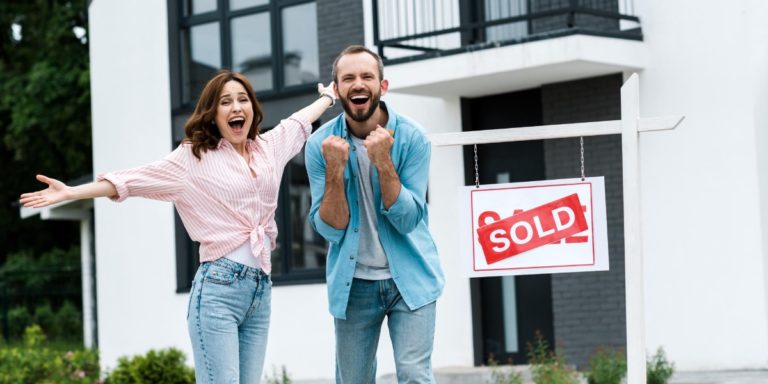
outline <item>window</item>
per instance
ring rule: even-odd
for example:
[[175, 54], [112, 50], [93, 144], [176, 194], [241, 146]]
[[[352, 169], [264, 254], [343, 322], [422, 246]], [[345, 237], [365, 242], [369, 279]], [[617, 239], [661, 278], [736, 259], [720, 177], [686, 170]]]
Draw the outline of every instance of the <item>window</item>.
[[[173, 139], [174, 147], [184, 138], [183, 127], [207, 81], [221, 68], [230, 68], [247, 76], [253, 85], [266, 114], [270, 115], [270, 101], [280, 102], [282, 110], [286, 104], [296, 103], [296, 109], [304, 105], [307, 95], [314, 95], [319, 76], [319, 59], [317, 35], [317, 13], [315, 1], [305, 0], [169, 0], [169, 38]], [[324, 276], [326, 243], [309, 227], [306, 219], [309, 201], [309, 190], [303, 163], [303, 154], [299, 154], [285, 169], [276, 216], [279, 232], [277, 249], [273, 253], [273, 278], [276, 283], [292, 283], [323, 282]], [[197, 266], [198, 246], [191, 241], [177, 216], [176, 224], [177, 264], [177, 292], [188, 291]]]
[[309, 183], [304, 163], [304, 155], [302, 150], [285, 168], [276, 217], [279, 232], [277, 248], [272, 252], [273, 269], [272, 273], [273, 281], [277, 284], [320, 282], [324, 281], [326, 253], [328, 247], [326, 241], [313, 230], [307, 218], [311, 202]]

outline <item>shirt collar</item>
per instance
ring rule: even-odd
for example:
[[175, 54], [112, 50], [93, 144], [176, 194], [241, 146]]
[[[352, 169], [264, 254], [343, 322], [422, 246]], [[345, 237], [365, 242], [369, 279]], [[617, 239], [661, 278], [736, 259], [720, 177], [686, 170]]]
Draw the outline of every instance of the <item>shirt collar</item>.
[[[226, 148], [224, 147], [228, 148], [235, 149], [234, 148], [231, 143], [224, 138], [221, 138], [218, 143], [217, 145], [217, 149]], [[251, 152], [255, 150], [256, 149], [256, 145], [255, 141], [251, 139], [247, 139], [246, 143], [246, 147], [249, 152]]]

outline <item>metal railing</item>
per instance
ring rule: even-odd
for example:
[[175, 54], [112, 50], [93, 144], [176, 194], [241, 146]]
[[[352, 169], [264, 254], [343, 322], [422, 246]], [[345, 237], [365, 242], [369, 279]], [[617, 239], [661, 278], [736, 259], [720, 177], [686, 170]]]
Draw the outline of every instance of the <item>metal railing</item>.
[[389, 63], [422, 59], [537, 40], [577, 34], [582, 34], [638, 40], [643, 40], [639, 18], [634, 13], [632, 0], [373, 0], [373, 23], [374, 43], [378, 48], [378, 53]]

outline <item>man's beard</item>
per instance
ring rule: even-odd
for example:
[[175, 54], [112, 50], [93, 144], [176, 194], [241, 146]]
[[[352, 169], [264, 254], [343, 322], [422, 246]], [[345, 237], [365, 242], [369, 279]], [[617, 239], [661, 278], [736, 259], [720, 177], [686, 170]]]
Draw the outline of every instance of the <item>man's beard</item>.
[[352, 104], [351, 97], [344, 99], [342, 104], [343, 108], [348, 116], [354, 121], [359, 122], [364, 122], [368, 120], [375, 112], [379, 105], [380, 101], [380, 92], [375, 94], [371, 94], [370, 99], [370, 107], [366, 110], [352, 110], [349, 104]]

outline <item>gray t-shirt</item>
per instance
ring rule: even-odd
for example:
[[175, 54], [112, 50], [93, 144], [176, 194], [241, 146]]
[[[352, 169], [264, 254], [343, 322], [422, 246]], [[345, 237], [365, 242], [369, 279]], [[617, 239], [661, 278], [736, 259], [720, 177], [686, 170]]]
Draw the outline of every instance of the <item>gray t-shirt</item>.
[[388, 261], [380, 242], [377, 226], [377, 219], [371, 180], [372, 166], [362, 139], [352, 136], [352, 142], [356, 149], [356, 156], [359, 170], [358, 185], [358, 200], [360, 205], [359, 216], [359, 244], [356, 267], [354, 277], [369, 280], [382, 280], [391, 278]]

